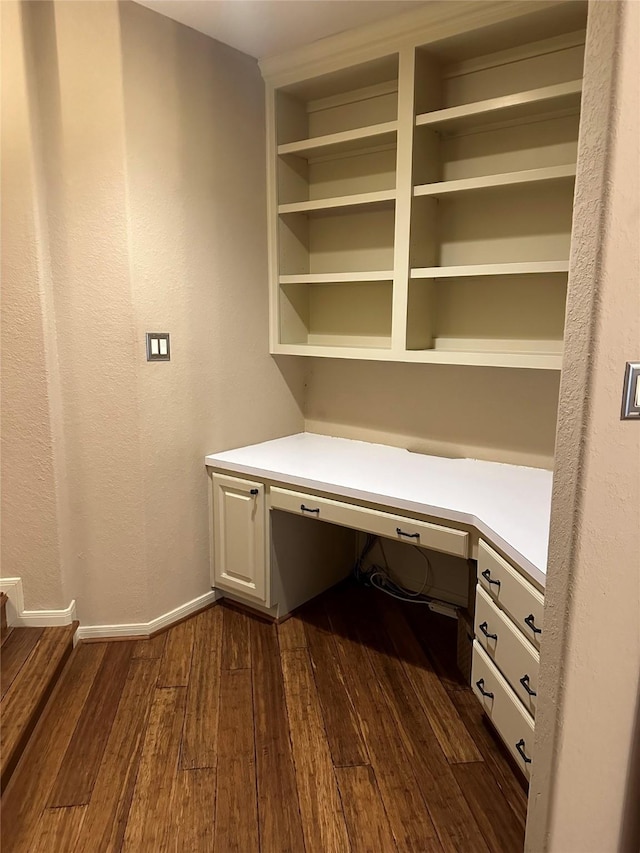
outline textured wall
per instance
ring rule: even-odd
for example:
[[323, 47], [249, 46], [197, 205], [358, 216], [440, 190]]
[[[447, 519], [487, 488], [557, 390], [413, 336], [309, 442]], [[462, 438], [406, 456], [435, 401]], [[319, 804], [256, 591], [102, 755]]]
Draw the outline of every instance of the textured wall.
[[[295, 362], [281, 372], [268, 354], [263, 89], [255, 61], [132, 3], [98, 2], [1, 4], [11, 26], [2, 28], [10, 81], [26, 66], [23, 88], [7, 85], [9, 109], [22, 120], [3, 123], [3, 142], [12, 154], [16, 172], [5, 200], [9, 273], [4, 276], [5, 336], [3, 484], [6, 488], [3, 573], [23, 576], [27, 607], [61, 607], [75, 596], [83, 625], [147, 621], [209, 589], [206, 478], [202, 462], [206, 452], [301, 430], [302, 373]], [[172, 362], [148, 365], [143, 347], [146, 329], [172, 332]]]
[[548, 575], [545, 603], [545, 633], [542, 646], [539, 714], [536, 720], [536, 759], [531, 783], [527, 850], [566, 853], [601, 853], [605, 851], [637, 851], [640, 846], [640, 620], [640, 422], [619, 420], [624, 364], [640, 358], [640, 263], [638, 237], [640, 230], [640, 63], [636, 46], [640, 29], [640, 5], [635, 2], [613, 3], [594, 2], [590, 5], [581, 142], [576, 193], [576, 231], [572, 251], [565, 364], [561, 388]]
[[60, 542], [56, 490], [56, 447], [54, 407], [55, 389], [50, 389], [49, 372], [56, 367], [55, 336], [46, 307], [46, 282], [50, 274], [46, 226], [34, 201], [38, 193], [39, 176], [35, 168], [34, 134], [28, 89], [28, 78], [22, 50], [20, 11], [16, 3], [2, 3], [0, 9], [2, 20], [2, 227], [2, 507], [2, 575], [18, 576], [28, 567], [24, 580], [25, 595], [33, 608], [66, 607], [62, 587]]
[[306, 425], [309, 431], [392, 444], [423, 452], [476, 458], [548, 468], [553, 468], [554, 444], [559, 378], [556, 372], [431, 365], [420, 365], [314, 359], [308, 378]]

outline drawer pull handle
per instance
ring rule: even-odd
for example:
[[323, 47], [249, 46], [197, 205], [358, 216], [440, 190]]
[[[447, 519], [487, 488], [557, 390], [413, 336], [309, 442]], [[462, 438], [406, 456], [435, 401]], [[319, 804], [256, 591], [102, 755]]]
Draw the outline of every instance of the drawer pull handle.
[[530, 764], [533, 760], [527, 756], [524, 750], [525, 746], [525, 739], [520, 739], [515, 745], [517, 750], [526, 764]]
[[529, 685], [530, 678], [528, 674], [526, 674], [519, 680], [525, 690], [529, 696], [533, 697], [537, 696], [537, 692], [532, 689]]
[[254, 488], [250, 490], [250, 494], [254, 496], [257, 496], [259, 493], [259, 489], [255, 488]]
[[501, 584], [500, 580], [495, 580], [491, 578], [490, 570], [486, 569], [481, 573], [483, 577], [487, 580], [489, 584], [495, 584], [499, 588]]
[[476, 686], [477, 686], [481, 694], [485, 697], [492, 699], [494, 698], [494, 692], [485, 691], [484, 686], [484, 679], [480, 679], [480, 680], [476, 682]]
[[309, 508], [307, 507], [303, 504], [301, 504], [300, 508], [302, 512], [313, 513], [319, 515], [321, 509], [317, 508]]
[[397, 535], [400, 536], [404, 537], [409, 538], [419, 539], [420, 535], [418, 532], [410, 533], [405, 532], [401, 530], [402, 529], [398, 527], [396, 530]]
[[498, 635], [494, 633], [490, 633], [488, 630], [488, 623], [485, 621], [479, 625], [479, 628], [486, 638], [493, 639], [497, 641]]
[[535, 624], [535, 619], [534, 614], [529, 614], [524, 620], [525, 624], [533, 630], [534, 634], [541, 634], [543, 629], [538, 628]]

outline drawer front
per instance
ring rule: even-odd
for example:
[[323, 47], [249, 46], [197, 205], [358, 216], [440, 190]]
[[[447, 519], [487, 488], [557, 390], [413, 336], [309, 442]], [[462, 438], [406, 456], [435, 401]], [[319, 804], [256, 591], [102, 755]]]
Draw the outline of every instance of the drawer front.
[[475, 617], [475, 634], [478, 641], [491, 659], [497, 666], [527, 710], [535, 717], [538, 683], [539, 655], [529, 642], [525, 640], [510, 620], [491, 600], [479, 584], [476, 590]]
[[465, 558], [469, 557], [469, 536], [467, 532], [428, 523], [372, 509], [274, 487], [270, 491], [270, 507], [277, 509], [359, 530], [400, 541], [404, 541], [427, 548]]
[[529, 778], [531, 771], [531, 763], [534, 741], [534, 722], [509, 687], [507, 683], [476, 640], [474, 639], [472, 667], [472, 687], [487, 714], [525, 775]]
[[544, 600], [542, 594], [496, 552], [481, 539], [478, 550], [478, 581], [482, 587], [496, 603], [508, 613], [524, 636], [539, 650], [543, 624], [543, 610]]

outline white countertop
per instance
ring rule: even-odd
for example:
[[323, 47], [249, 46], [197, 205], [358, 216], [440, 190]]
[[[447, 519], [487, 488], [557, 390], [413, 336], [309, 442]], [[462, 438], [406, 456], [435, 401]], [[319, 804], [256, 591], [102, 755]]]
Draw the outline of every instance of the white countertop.
[[470, 459], [452, 459], [425, 455], [389, 446], [306, 433], [286, 437], [207, 456], [205, 462], [207, 466], [259, 479], [276, 481], [311, 490], [327, 492], [355, 500], [364, 500], [412, 513], [416, 512], [475, 526], [480, 533], [500, 548], [536, 581], [544, 586], [546, 573], [552, 482], [552, 471]]

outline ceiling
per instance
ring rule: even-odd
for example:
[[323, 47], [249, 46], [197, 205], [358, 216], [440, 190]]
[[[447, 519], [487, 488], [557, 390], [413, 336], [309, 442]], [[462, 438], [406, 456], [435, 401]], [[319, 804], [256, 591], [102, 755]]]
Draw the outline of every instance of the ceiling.
[[136, 0], [136, 2], [259, 59], [293, 49], [345, 30], [374, 22], [424, 5], [425, 0]]

